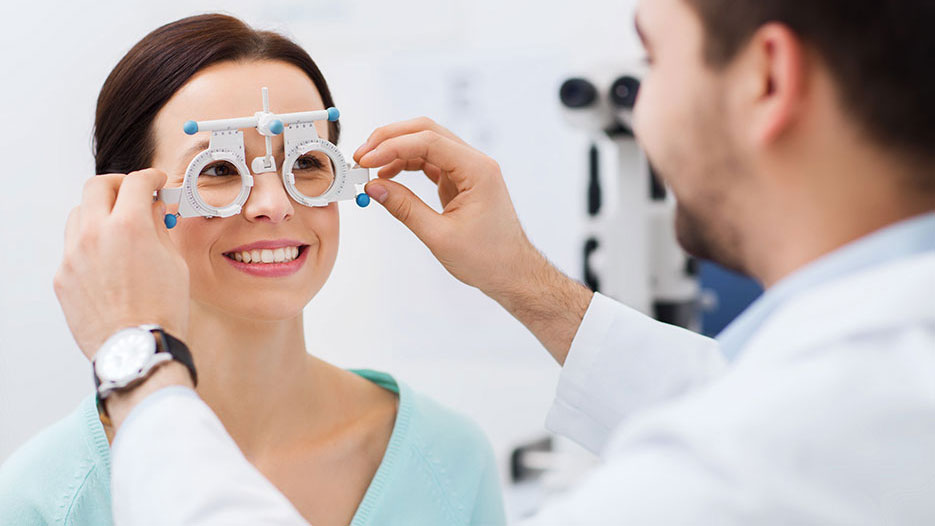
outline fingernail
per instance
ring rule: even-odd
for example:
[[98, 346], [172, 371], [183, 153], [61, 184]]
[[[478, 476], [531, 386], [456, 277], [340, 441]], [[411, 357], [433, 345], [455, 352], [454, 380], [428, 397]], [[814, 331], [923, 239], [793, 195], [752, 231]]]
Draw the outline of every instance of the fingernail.
[[388, 194], [387, 189], [383, 185], [370, 183], [365, 188], [366, 193], [381, 204], [385, 201]]

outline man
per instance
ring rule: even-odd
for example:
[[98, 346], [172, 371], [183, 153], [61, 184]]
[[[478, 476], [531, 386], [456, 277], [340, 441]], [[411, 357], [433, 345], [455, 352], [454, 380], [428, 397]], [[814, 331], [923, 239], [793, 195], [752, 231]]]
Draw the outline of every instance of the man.
[[[676, 229], [685, 249], [756, 277], [768, 291], [715, 341], [657, 323], [564, 277], [531, 246], [519, 225], [497, 164], [430, 120], [420, 119], [379, 128], [354, 156], [362, 166], [385, 168], [366, 191], [415, 233], [454, 276], [490, 295], [529, 328], [564, 368], [548, 426], [601, 453], [604, 463], [579, 488], [547, 507], [531, 525], [698, 523], [734, 524], [935, 523], [935, 279], [935, 77], [933, 73], [935, 4], [927, 0], [887, 2], [756, 0], [654, 0], [641, 3], [636, 20], [651, 63], [635, 112], [636, 132], [643, 148], [679, 200]], [[303, 524], [288, 502], [244, 459], [209, 409], [195, 396], [187, 368], [170, 361], [138, 385], [107, 398], [106, 405], [119, 430], [114, 444], [113, 507], [119, 524]], [[68, 227], [65, 258], [55, 286], [79, 346], [90, 358], [108, 336], [125, 326], [157, 322], [184, 341], [186, 324], [184, 267], [159, 227], [161, 205], [149, 205], [149, 195], [164, 184], [165, 176], [151, 170], [91, 182]], [[445, 212], [438, 214], [391, 178], [403, 170], [421, 170], [437, 184]], [[736, 363], [725, 364], [720, 351], [740, 352]]]

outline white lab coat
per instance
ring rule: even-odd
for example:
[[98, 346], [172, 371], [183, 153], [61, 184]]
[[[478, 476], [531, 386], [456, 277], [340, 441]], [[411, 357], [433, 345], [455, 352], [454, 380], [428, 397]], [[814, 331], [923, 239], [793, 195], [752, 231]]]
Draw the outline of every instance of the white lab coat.
[[[935, 524], [935, 253], [928, 252], [837, 279], [805, 292], [783, 305], [754, 336], [735, 363], [725, 364], [714, 341], [654, 321], [602, 296], [596, 295], [572, 345], [548, 422], [549, 427], [600, 453], [604, 462], [574, 491], [553, 501], [529, 526], [559, 526], [621, 524]], [[212, 413], [191, 391], [171, 389], [155, 394], [134, 410], [114, 442], [114, 516], [118, 525], [168, 524], [207, 525], [305, 524], [289, 503], [244, 459]]]

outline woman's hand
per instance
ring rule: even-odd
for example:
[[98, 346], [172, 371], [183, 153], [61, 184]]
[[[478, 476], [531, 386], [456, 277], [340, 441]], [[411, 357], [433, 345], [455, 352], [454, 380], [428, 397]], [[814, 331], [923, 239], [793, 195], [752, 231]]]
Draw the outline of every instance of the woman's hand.
[[186, 263], [169, 238], [163, 222], [166, 207], [161, 201], [153, 203], [153, 192], [165, 186], [166, 174], [153, 168], [127, 174], [96, 175], [85, 184], [81, 205], [72, 210], [66, 225], [64, 257], [54, 279], [54, 288], [76, 342], [90, 360], [107, 338], [121, 329], [142, 324], [159, 324], [168, 332], [183, 340], [187, 335], [189, 304], [189, 275]]
[[[465, 283], [478, 288], [503, 306], [532, 331], [559, 363], [563, 363], [569, 347], [591, 299], [591, 291], [561, 274], [529, 242], [519, 222], [498, 164], [491, 158], [473, 148], [449, 131], [425, 117], [378, 128], [353, 156], [363, 168], [383, 167], [378, 173], [380, 179], [368, 183], [366, 191], [415, 234], [453, 276]], [[403, 185], [390, 180], [403, 170], [420, 170], [437, 185], [444, 212], [437, 213]]]

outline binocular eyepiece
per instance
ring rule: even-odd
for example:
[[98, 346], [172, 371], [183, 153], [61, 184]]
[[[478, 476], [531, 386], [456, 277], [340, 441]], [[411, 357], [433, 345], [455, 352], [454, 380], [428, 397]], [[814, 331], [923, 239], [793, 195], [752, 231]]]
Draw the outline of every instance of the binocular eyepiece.
[[559, 92], [559, 97], [562, 104], [566, 107], [573, 109], [584, 108], [595, 104], [598, 100], [598, 93], [597, 89], [591, 81], [578, 77], [567, 79], [561, 86]]
[[633, 136], [633, 112], [640, 87], [640, 77], [636, 69], [631, 70], [624, 68], [624, 73], [615, 67], [618, 73], [616, 76], [603, 74], [599, 71], [592, 77], [577, 76], [569, 78], [562, 83], [559, 89], [559, 98], [565, 118], [572, 126], [595, 133], [605, 133], [611, 136]]
[[[599, 91], [595, 84], [586, 78], [576, 77], [565, 80], [562, 84], [559, 91], [559, 98], [564, 107], [571, 109], [581, 109], [596, 105], [599, 101]], [[614, 80], [608, 89], [607, 100], [616, 110], [632, 110], [635, 105], [640, 85], [639, 79], [630, 75], [623, 75]]]
[[627, 75], [618, 78], [613, 82], [609, 90], [609, 99], [611, 103], [615, 108], [620, 109], [632, 110], [634, 108], [640, 86], [640, 82], [637, 78]]

